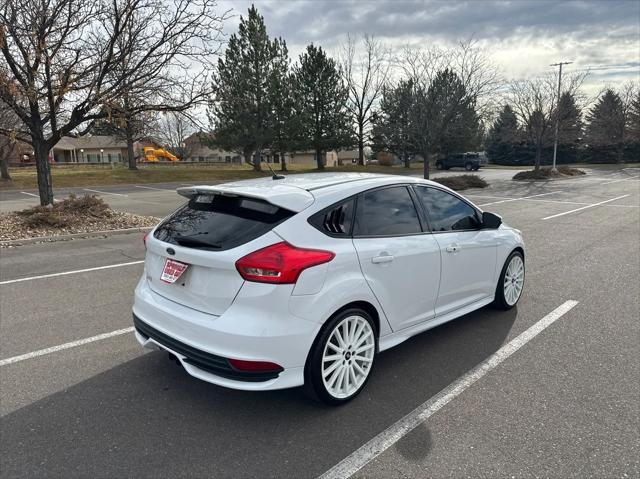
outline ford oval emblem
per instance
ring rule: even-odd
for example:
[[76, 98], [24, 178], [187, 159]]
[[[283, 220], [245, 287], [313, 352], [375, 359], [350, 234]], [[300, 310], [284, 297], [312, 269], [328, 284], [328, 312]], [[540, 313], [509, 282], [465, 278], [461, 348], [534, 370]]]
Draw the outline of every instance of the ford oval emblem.
[[175, 250], [173, 248], [169, 247], [166, 250], [169, 255], [175, 255]]

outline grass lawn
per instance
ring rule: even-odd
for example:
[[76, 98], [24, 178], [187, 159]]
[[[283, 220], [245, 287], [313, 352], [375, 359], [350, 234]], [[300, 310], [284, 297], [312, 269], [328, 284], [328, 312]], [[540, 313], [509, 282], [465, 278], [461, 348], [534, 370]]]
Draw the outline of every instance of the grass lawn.
[[[211, 166], [189, 165], [145, 166], [133, 171], [119, 165], [112, 168], [108, 167], [52, 167], [53, 186], [57, 188], [63, 187], [94, 186], [122, 184], [139, 184], [185, 182], [232, 181], [271, 175], [266, 167], [262, 172], [255, 172], [248, 166], [209, 165]], [[36, 169], [31, 168], [15, 168], [10, 170], [12, 182], [0, 182], [0, 189], [28, 189], [37, 188]], [[352, 165], [339, 167], [327, 167], [324, 172], [363, 172], [393, 174], [404, 174], [407, 170], [400, 166], [385, 166], [373, 165], [363, 166]], [[284, 174], [305, 173], [316, 173], [320, 170], [299, 165], [288, 165], [289, 171]], [[411, 170], [422, 170], [423, 164], [412, 165]]]

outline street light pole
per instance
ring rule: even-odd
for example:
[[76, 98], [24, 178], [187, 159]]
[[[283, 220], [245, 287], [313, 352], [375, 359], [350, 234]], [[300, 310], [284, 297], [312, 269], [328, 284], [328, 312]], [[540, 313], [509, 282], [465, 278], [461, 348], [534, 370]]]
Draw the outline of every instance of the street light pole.
[[561, 88], [562, 66], [567, 65], [573, 62], [560, 62], [549, 66], [559, 66], [558, 86], [558, 90], [556, 104], [556, 113], [555, 130], [554, 141], [553, 160], [552, 171], [556, 172], [556, 162], [558, 141], [559, 121], [559, 104], [561, 92]]

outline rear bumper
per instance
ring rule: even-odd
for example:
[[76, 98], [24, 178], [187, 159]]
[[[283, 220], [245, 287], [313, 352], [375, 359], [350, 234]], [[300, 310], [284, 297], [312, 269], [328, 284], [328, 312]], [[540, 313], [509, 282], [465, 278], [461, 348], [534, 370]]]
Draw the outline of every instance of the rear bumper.
[[[144, 347], [165, 349], [175, 355], [189, 374], [202, 380], [229, 388], [247, 390], [263, 390], [280, 389], [299, 386], [304, 383], [304, 366], [308, 352], [320, 326], [316, 323], [293, 316], [288, 312], [288, 300], [284, 303], [278, 314], [273, 315], [273, 307], [253, 308], [242, 306], [241, 291], [231, 307], [221, 316], [210, 315], [181, 305], [162, 297], [149, 288], [143, 275], [136, 289], [133, 311], [137, 339]], [[284, 370], [255, 373], [240, 372], [230, 366], [226, 358], [253, 361], [269, 361], [282, 366]]]
[[277, 378], [282, 371], [282, 367], [272, 371], [256, 372], [238, 371], [229, 363], [228, 358], [221, 357], [192, 347], [173, 338], [157, 330], [145, 323], [134, 314], [133, 320], [137, 335], [145, 344], [150, 339], [157, 345], [165, 349], [181, 356], [181, 361], [212, 374], [228, 379], [239, 381], [256, 382], [266, 381]]

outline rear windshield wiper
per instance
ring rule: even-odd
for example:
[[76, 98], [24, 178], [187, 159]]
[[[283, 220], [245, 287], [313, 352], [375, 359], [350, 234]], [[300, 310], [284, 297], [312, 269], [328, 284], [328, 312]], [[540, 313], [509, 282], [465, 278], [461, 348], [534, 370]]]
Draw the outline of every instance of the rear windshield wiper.
[[203, 248], [220, 249], [222, 246], [218, 244], [215, 244], [200, 240], [191, 237], [185, 236], [177, 235], [173, 238], [179, 245], [183, 246], [199, 248]]

